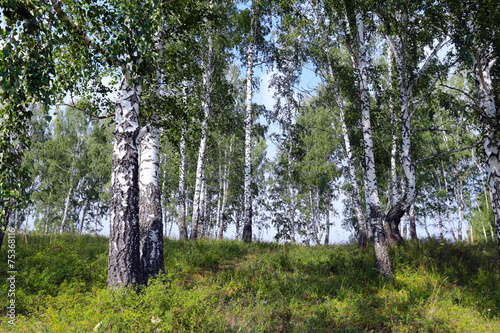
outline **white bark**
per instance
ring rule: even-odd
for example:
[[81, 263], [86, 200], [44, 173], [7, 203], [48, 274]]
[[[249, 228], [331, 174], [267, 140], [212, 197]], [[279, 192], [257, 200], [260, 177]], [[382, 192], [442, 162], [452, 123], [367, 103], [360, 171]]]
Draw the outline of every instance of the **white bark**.
[[456, 182], [454, 190], [455, 194], [455, 199], [457, 203], [458, 213], [458, 224], [457, 228], [458, 238], [459, 241], [463, 241], [463, 217], [462, 206], [462, 202], [461, 197], [462, 199], [460, 184], [459, 186], [460, 180]]
[[[366, 221], [363, 212], [361, 203], [360, 188], [357, 180], [355, 162], [352, 152], [345, 116], [345, 109], [344, 104], [339, 95], [337, 88], [334, 85], [333, 92], [336, 104], [339, 110], [340, 126], [341, 124], [343, 138], [349, 173], [347, 177], [351, 185], [351, 195], [358, 224], [358, 230], [359, 234], [358, 239], [358, 243], [361, 248], [365, 248], [368, 238]], [[336, 84], [335, 78], [331, 61], [327, 49], [328, 72], [329, 70], [330, 79]], [[332, 127], [335, 128], [335, 124], [332, 123]]]
[[397, 182], [397, 172], [396, 167], [397, 149], [396, 120], [393, 100], [392, 97], [392, 92], [393, 88], [392, 83], [392, 50], [390, 46], [388, 49], [388, 75], [390, 94], [389, 100], [389, 104], [391, 119], [391, 130], [392, 134], [391, 145], [391, 167], [390, 171], [391, 177], [390, 185], [389, 202], [389, 208], [396, 204], [397, 199], [398, 195]]
[[251, 185], [252, 181], [251, 176], [251, 167], [252, 159], [251, 155], [252, 143], [252, 128], [253, 122], [252, 118], [253, 108], [252, 102], [253, 96], [252, 80], [253, 76], [253, 68], [255, 53], [255, 44], [256, 32], [257, 16], [255, 2], [258, 2], [254, 0], [252, 3], [251, 26], [250, 39], [247, 50], [247, 64], [246, 87], [246, 103], [245, 126], [245, 154], [244, 169], [245, 173], [244, 186], [244, 224], [242, 238], [244, 242], [252, 242], [252, 202]]
[[159, 130], [151, 126], [146, 126], [144, 135], [138, 139], [140, 143], [139, 170], [139, 182], [140, 204], [139, 208], [140, 240], [140, 257], [142, 265], [144, 277], [146, 281], [150, 276], [155, 277], [158, 273], [164, 269], [163, 248], [163, 230], [161, 200], [159, 181]]
[[366, 178], [367, 182], [365, 190], [367, 194], [367, 216], [374, 229], [375, 251], [379, 270], [382, 275], [389, 276], [393, 275], [386, 242], [386, 235], [383, 226], [377, 183], [377, 179], [375, 169], [375, 161], [373, 147], [373, 140], [370, 113], [369, 99], [368, 76], [367, 70], [368, 62], [364, 31], [364, 25], [361, 14], [357, 13], [356, 16], [358, 51], [358, 77], [360, 92], [363, 136], [365, 151], [365, 158]]
[[[66, 220], [67, 216], [68, 208], [69, 210], [69, 205], [73, 188], [71, 184], [67, 195], [67, 196], [65, 200], [65, 208], [63, 214], [62, 220], [59, 233], [62, 234], [64, 230]], [[72, 177], [70, 177], [70, 184], [72, 181]]]
[[139, 216], [138, 173], [138, 149], [136, 141], [139, 130], [139, 100], [138, 89], [134, 86], [129, 84], [127, 79], [123, 76], [119, 92], [119, 98], [116, 105], [114, 141], [110, 196], [110, 226], [108, 276], [108, 286], [116, 286], [143, 283], [139, 251]]
[[200, 227], [200, 217], [202, 201], [199, 199], [202, 195], [202, 184], [204, 176], [205, 160], [206, 147], [208, 138], [208, 123], [211, 113], [212, 78], [214, 69], [213, 58], [213, 39], [212, 32], [209, 30], [208, 39], [208, 47], [207, 56], [204, 62], [205, 68], [203, 76], [204, 97], [202, 101], [202, 105], [204, 116], [201, 125], [201, 137], [198, 155], [198, 160], [197, 164], [195, 190], [193, 200], [193, 205], [191, 233], [190, 239], [196, 239], [199, 237]]
[[[184, 123], [181, 128], [181, 135], [180, 135], [179, 152], [180, 156], [179, 165], [178, 196], [178, 216], [179, 238], [183, 240], [188, 240], [188, 235], [186, 223], [186, 205], [185, 182], [185, 170], [186, 148], [186, 129]], [[183, 95], [184, 102], [184, 106], [187, 107], [186, 85], [184, 85]]]
[[220, 207], [218, 211], [217, 218], [218, 234], [218, 238], [222, 240], [223, 238], [224, 227], [223, 223], [223, 219], [225, 211], [228, 194], [229, 186], [229, 177], [233, 144], [233, 137], [231, 137], [230, 142], [229, 149], [229, 153], [225, 148], [224, 152], [225, 160], [224, 170], [222, 174], [221, 184], [222, 196]]
[[494, 92], [490, 71], [496, 59], [493, 56], [491, 50], [478, 48], [471, 51], [473, 62], [473, 73], [478, 96], [482, 126], [485, 132], [483, 139], [483, 145], [486, 158], [485, 165], [486, 172], [495, 223], [499, 257], [500, 259], [500, 142], [498, 132], [498, 111], [495, 105]]

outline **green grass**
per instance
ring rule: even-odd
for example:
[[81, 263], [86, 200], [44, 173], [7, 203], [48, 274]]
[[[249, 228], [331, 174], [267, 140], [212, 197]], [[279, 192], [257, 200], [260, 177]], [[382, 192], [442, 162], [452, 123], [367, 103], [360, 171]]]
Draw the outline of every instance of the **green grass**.
[[[309, 247], [263, 243], [246, 244], [235, 241], [209, 241], [189, 242], [165, 240], [166, 274], [138, 292], [117, 292], [106, 288], [107, 260], [107, 239], [103, 237], [64, 235], [60, 236], [29, 236], [16, 238], [16, 297], [17, 317], [15, 327], [10, 325], [5, 314], [8, 299], [6, 293], [7, 259], [0, 259], [0, 303], [1, 307], [0, 332], [310, 332], [500, 332], [500, 283], [496, 263], [496, 246], [492, 244], [453, 244], [432, 240], [412, 242], [390, 250], [395, 279], [379, 278], [372, 248], [362, 252], [354, 245]], [[7, 248], [5, 243], [0, 252], [0, 258], [7, 258]]]

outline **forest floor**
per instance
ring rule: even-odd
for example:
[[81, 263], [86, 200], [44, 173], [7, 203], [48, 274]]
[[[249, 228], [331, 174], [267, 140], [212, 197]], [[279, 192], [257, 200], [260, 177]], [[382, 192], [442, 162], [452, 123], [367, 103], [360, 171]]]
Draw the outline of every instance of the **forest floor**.
[[14, 326], [7, 315], [8, 287], [7, 243], [0, 249], [0, 332], [297, 332], [500, 332], [500, 284], [495, 244], [453, 244], [432, 239], [406, 243], [400, 247], [389, 249], [396, 278], [391, 279], [378, 277], [373, 248], [361, 251], [355, 244], [311, 247], [265, 243], [246, 244], [236, 241], [207, 241], [192, 242], [165, 240], [165, 274], [138, 292], [115, 292], [106, 287], [108, 238], [98, 236], [24, 236], [18, 235], [15, 245], [15, 296], [16, 316]]

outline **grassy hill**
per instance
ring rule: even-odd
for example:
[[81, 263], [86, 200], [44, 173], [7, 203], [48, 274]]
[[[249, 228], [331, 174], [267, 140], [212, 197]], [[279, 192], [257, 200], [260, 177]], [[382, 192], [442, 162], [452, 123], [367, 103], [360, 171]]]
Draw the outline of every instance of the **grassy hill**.
[[7, 298], [7, 248], [5, 243], [0, 251], [0, 332], [301, 332], [500, 332], [500, 283], [496, 263], [496, 248], [494, 244], [453, 244], [432, 240], [412, 242], [390, 250], [395, 276], [394, 280], [381, 278], [377, 274], [373, 250], [360, 251], [355, 245], [309, 247], [263, 243], [246, 244], [235, 241], [208, 241], [190, 242], [165, 240], [166, 274], [138, 292], [115, 292], [106, 288], [108, 239], [104, 237], [67, 235], [59, 236], [29, 236], [16, 238], [16, 326], [10, 325], [6, 316]]

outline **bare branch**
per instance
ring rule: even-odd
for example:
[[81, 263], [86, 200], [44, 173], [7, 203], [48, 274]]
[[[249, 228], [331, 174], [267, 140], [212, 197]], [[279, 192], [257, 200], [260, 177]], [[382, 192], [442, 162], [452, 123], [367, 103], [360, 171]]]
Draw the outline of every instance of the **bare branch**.
[[414, 129], [411, 131], [411, 135], [412, 134], [416, 132], [423, 131], [434, 131], [449, 132], [449, 131], [445, 129], [433, 128], [416, 128], [418, 129]]
[[459, 92], [463, 94], [467, 97], [472, 101], [475, 103], [477, 103], [477, 99], [473, 97], [469, 94], [461, 89], [449, 86], [441, 83], [440, 86], [447, 88], [451, 90], [454, 90]]
[[488, 71], [492, 71], [491, 70], [498, 59], [498, 57], [495, 57], [493, 60], [492, 59], [488, 65]]
[[440, 78], [443, 74], [442, 72], [440, 75], [436, 76], [436, 77], [434, 80], [427, 88], [421, 99], [414, 103], [412, 103], [413, 110], [411, 110], [410, 114], [411, 118], [415, 112], [420, 106], [423, 102], [426, 95], [427, 96], [429, 91], [434, 87], [436, 83]]
[[57, 104], [57, 106], [63, 106], [70, 107], [77, 110], [82, 112], [90, 116], [91, 118], [91, 120], [98, 120], [107, 119], [115, 116], [115, 113], [103, 116], [98, 116], [94, 114], [93, 114], [87, 110], [84, 109], [76, 106], [77, 105], [72, 104], [60, 103], [62, 104]]
[[474, 144], [470, 146], [458, 149], [451, 150], [433, 155], [418, 159], [419, 160], [416, 160], [414, 164], [416, 165], [426, 160], [434, 158], [443, 156], [449, 154], [462, 151], [469, 150], [475, 147], [481, 143], [483, 141], [479, 141]]
[[431, 60], [437, 53], [442, 48], [451, 41], [451, 39], [447, 39], [438, 44], [425, 60], [424, 64], [416, 76], [413, 80], [409, 85], [410, 91], [427, 68], [430, 64]]

